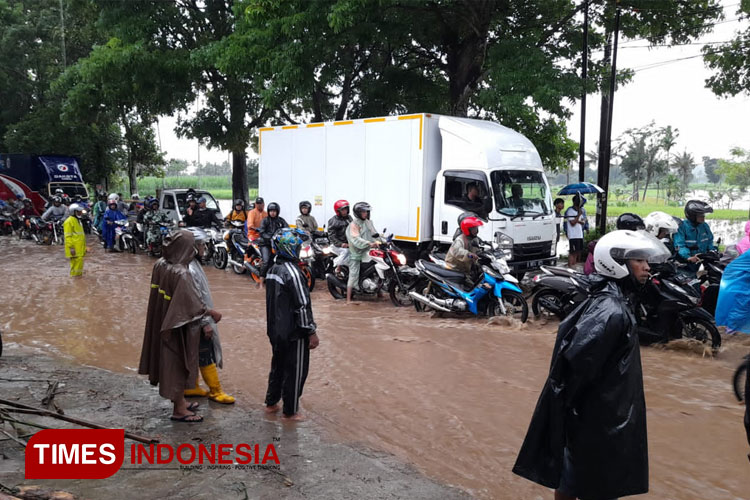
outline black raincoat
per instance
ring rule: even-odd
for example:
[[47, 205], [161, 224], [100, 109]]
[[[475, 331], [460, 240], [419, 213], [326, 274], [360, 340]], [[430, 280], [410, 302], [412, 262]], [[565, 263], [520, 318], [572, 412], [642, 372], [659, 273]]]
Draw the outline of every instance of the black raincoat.
[[282, 228], [289, 227], [286, 221], [281, 216], [274, 217], [268, 216], [262, 220], [260, 227], [260, 237], [261, 239], [260, 246], [271, 246], [271, 240], [276, 231]]
[[313, 318], [310, 296], [306, 281], [297, 264], [278, 256], [276, 264], [271, 267], [266, 275], [267, 335], [273, 345], [291, 342], [308, 337], [316, 332], [316, 325]]
[[346, 231], [347, 228], [352, 221], [352, 217], [348, 215], [345, 218], [338, 215], [335, 215], [328, 220], [328, 234], [329, 240], [335, 247], [340, 247], [344, 244], [347, 244]]
[[593, 277], [591, 286], [599, 290], [595, 296], [583, 303], [560, 324], [553, 353], [549, 375], [538, 401], [525, 439], [513, 470], [517, 474], [549, 488], [559, 488], [563, 463], [563, 451], [567, 447], [575, 473], [576, 495], [583, 499], [604, 499], [646, 493], [648, 489], [648, 470], [646, 412], [638, 338], [635, 329], [635, 319], [628, 305], [628, 299], [615, 282], [602, 277]]

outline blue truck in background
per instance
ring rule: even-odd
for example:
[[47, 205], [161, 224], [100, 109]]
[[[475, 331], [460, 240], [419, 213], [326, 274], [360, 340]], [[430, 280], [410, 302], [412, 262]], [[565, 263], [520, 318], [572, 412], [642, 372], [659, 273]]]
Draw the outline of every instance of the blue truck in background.
[[89, 199], [88, 191], [82, 177], [78, 159], [72, 156], [47, 155], [9, 154], [0, 153], [0, 198], [6, 199], [21, 194], [32, 200], [37, 210], [42, 211], [44, 206], [57, 189], [62, 189], [64, 193], [72, 199], [79, 194], [83, 199]]

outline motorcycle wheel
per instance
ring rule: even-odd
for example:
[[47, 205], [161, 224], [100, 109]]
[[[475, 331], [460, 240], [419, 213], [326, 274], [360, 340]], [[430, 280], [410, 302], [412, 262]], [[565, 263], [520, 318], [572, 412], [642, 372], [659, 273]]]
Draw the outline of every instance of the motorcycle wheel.
[[691, 338], [706, 343], [711, 343], [712, 350], [717, 351], [721, 345], [721, 336], [714, 324], [702, 319], [694, 319], [692, 318], [682, 323], [681, 333], [683, 338]]
[[[262, 258], [259, 256], [255, 256], [251, 258], [250, 263], [254, 268], [259, 270], [262, 266]], [[262, 281], [262, 277], [258, 274], [251, 272], [251, 277], [255, 283], [259, 283]]]
[[[346, 287], [339, 287], [332, 279], [327, 277], [326, 280], [328, 289], [331, 294], [335, 299], [340, 300], [346, 298]], [[348, 277], [346, 275], [343, 281], [345, 281]]]
[[740, 402], [744, 401], [746, 379], [747, 375], [746, 374], [750, 365], [750, 360], [745, 359], [742, 363], [736, 370], [733, 377], [733, 387], [736, 398]]
[[[424, 278], [419, 277], [412, 286], [410, 291], [412, 290], [424, 295], [426, 290], [428, 286], [428, 280]], [[413, 300], [414, 309], [418, 312], [424, 312], [430, 309], [421, 302], [417, 300]]]
[[315, 286], [316, 280], [315, 275], [313, 274], [308, 266], [303, 267], [305, 268], [300, 268], [302, 272], [305, 277], [309, 291], [312, 292]]
[[215, 268], [220, 269], [225, 269], [227, 265], [228, 259], [227, 251], [223, 248], [217, 248], [214, 253], [213, 258], [213, 264]]
[[[509, 290], [503, 290], [502, 295], [503, 304], [506, 311], [505, 316], [514, 318], [520, 320], [523, 324], [528, 320], [528, 305], [522, 295], [517, 292]], [[489, 306], [487, 311], [489, 316], [502, 316], [502, 311], [499, 303], [493, 301], [493, 303]]]
[[397, 279], [391, 279], [388, 289], [390, 298], [394, 306], [399, 307], [407, 307], [412, 305], [413, 301], [409, 294], [415, 284], [415, 282], [408, 283], [404, 282], [404, 286], [399, 286]]
[[535, 317], [543, 316], [547, 318], [552, 317], [558, 317], [546, 304], [549, 304], [560, 310], [562, 309], [562, 304], [560, 299], [555, 291], [547, 289], [543, 289], [534, 295], [532, 302], [532, 311]]
[[129, 239], [127, 244], [128, 248], [131, 254], [136, 254], [137, 252], [137, 242], [133, 239]]
[[232, 267], [232, 271], [236, 274], [241, 275], [246, 273], [246, 269], [243, 265], [239, 265], [233, 264], [230, 266]]

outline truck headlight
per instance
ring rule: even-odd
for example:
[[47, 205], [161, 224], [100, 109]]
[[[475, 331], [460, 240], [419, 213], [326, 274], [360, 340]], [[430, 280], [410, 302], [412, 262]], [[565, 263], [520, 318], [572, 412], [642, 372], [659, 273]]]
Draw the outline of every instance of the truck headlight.
[[509, 236], [503, 232], [497, 231], [495, 234], [495, 241], [499, 250], [501, 251], [505, 259], [511, 260], [513, 256], [513, 246], [514, 240]]
[[551, 243], [550, 255], [552, 256], [556, 256], [556, 248], [557, 244], [556, 239], [553, 239]]

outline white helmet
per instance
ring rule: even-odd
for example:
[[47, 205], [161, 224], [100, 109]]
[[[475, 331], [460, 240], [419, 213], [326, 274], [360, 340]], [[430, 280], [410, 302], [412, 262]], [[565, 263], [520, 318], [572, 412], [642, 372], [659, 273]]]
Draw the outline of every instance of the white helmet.
[[69, 211], [69, 212], [73, 213], [77, 212], [81, 212], [83, 211], [83, 207], [75, 202], [68, 207]]
[[666, 229], [670, 235], [676, 233], [679, 228], [678, 224], [672, 216], [660, 211], [656, 211], [649, 214], [643, 219], [646, 226], [646, 231], [657, 238], [661, 228]]
[[665, 245], [649, 233], [641, 231], [618, 230], [606, 234], [599, 239], [594, 251], [594, 259], [596, 271], [601, 275], [616, 279], [627, 277], [630, 273], [625, 261], [631, 259], [643, 259], [651, 263], [658, 263], [666, 261], [671, 255]]
[[111, 193], [108, 197], [108, 202], [114, 201], [117, 202], [119, 201], [119, 196], [115, 193]]

